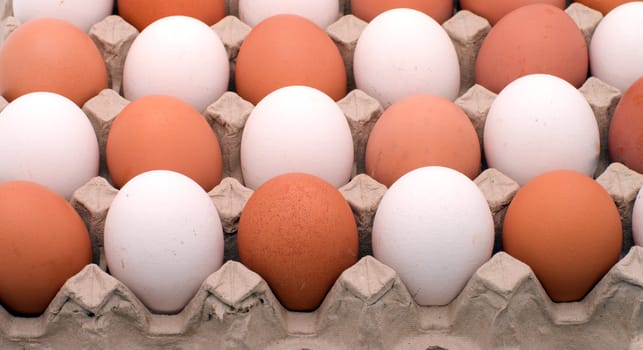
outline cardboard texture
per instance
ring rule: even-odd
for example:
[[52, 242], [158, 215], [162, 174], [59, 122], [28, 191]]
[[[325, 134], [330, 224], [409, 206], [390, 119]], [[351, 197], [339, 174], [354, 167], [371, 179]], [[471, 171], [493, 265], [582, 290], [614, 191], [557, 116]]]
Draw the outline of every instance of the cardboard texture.
[[[339, 190], [352, 208], [358, 228], [360, 260], [340, 276], [317, 311], [307, 313], [289, 312], [282, 307], [264, 280], [238, 262], [236, 231], [243, 208], [254, 191], [244, 187], [240, 163], [241, 132], [254, 105], [229, 91], [202, 112], [217, 136], [223, 153], [223, 181], [208, 193], [219, 212], [225, 235], [225, 265], [208, 277], [188, 305], [177, 315], [152, 314], [125, 285], [108, 275], [103, 250], [103, 223], [117, 190], [110, 184], [105, 165], [105, 141], [113, 120], [129, 102], [120, 96], [123, 61], [137, 31], [118, 16], [110, 16], [93, 26], [90, 33], [104, 57], [110, 74], [110, 86], [82, 106], [97, 133], [101, 155], [101, 176], [93, 178], [75, 192], [70, 202], [86, 223], [91, 237], [95, 262], [67, 281], [42, 316], [31, 318], [14, 317], [0, 306], [0, 349], [113, 349], [182, 348], [251, 349], [634, 349], [643, 349], [643, 247], [633, 246], [631, 230], [632, 205], [643, 182], [643, 176], [618, 163], [608, 164], [605, 142], [611, 116], [622, 93], [597, 79], [590, 77], [580, 89], [592, 107], [601, 132], [602, 156], [597, 180], [614, 199], [622, 219], [624, 240], [622, 258], [581, 302], [553, 304], [528, 266], [501, 251], [502, 222], [507, 208], [520, 186], [497, 169], [485, 169], [474, 181], [485, 195], [494, 218], [496, 237], [493, 257], [478, 269], [459, 296], [446, 306], [430, 307], [417, 305], [396, 273], [370, 255], [373, 218], [386, 187], [364, 174], [364, 155], [369, 133], [383, 111], [381, 103], [359, 90], [352, 90], [352, 58], [357, 40], [366, 23], [349, 14], [351, 1], [339, 1], [346, 14], [326, 29], [343, 56], [352, 92], [337, 102], [346, 116], [354, 139], [356, 176]], [[480, 45], [490, 29], [487, 21], [469, 12], [459, 11], [443, 25], [456, 46], [461, 68], [461, 92], [456, 102], [471, 119], [482, 145], [484, 123], [495, 94], [474, 82], [474, 65]], [[250, 28], [238, 19], [237, 0], [227, 0], [228, 17], [211, 27], [223, 40], [234, 72], [235, 57]], [[588, 42], [601, 17], [599, 12], [574, 3], [565, 10], [575, 20]], [[0, 7], [2, 39], [20, 23], [7, 12], [10, 0]], [[7, 103], [0, 98], [0, 111]]]

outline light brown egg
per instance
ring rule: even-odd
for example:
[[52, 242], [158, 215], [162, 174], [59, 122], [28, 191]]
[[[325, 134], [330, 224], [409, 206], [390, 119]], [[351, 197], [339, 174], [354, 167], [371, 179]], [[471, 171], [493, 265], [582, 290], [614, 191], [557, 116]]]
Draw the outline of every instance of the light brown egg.
[[507, 253], [529, 265], [553, 301], [560, 302], [576, 301], [582, 299], [603, 276], [618, 260], [622, 243], [622, 235], [621, 222], [618, 210], [612, 199], [604, 188], [591, 178], [581, 173], [568, 170], [559, 170], [545, 173], [536, 177], [521, 188], [509, 205], [503, 225], [503, 246]]
[[379, 14], [388, 10], [396, 8], [411, 8], [425, 13], [440, 23], [444, 22], [452, 16], [453, 12], [453, 1], [449, 0], [351, 0], [351, 11], [353, 15], [367, 22], [369, 22]]
[[7, 39], [0, 52], [0, 92], [9, 102], [29, 92], [45, 91], [57, 93], [70, 99], [80, 106], [103, 89], [107, 87], [108, 78], [104, 62], [98, 49], [88, 35], [70, 23], [57, 19], [45, 18], [30, 21], [17, 28]]
[[507, 14], [516, 9], [523, 6], [540, 3], [553, 5], [561, 9], [565, 9], [566, 1], [564, 0], [460, 0], [460, 5], [463, 10], [467, 10], [487, 19], [491, 25], [495, 25], [499, 20]]
[[120, 188], [128, 181], [137, 175], [150, 170], [172, 170], [183, 174], [191, 178], [200, 185], [205, 191], [209, 191], [221, 181], [222, 171], [222, 157], [217, 138], [207, 122], [199, 112], [190, 105], [177, 98], [163, 95], [150, 95], [133, 101], [124, 108], [112, 124], [107, 140], [106, 149], [106, 160], [110, 175], [115, 186]]
[[578, 0], [574, 1], [577, 2], [596, 10], [601, 12], [604, 15], [616, 7], [625, 3], [629, 2], [633, 2], [633, 0]]
[[475, 77], [477, 83], [496, 93], [500, 92], [504, 87], [514, 80], [525, 75], [541, 73], [553, 75], [563, 79], [578, 88], [586, 80], [588, 72], [588, 49], [582, 33], [571, 17], [559, 8], [546, 4], [536, 4], [522, 7], [515, 10], [503, 17], [491, 30], [484, 41], [480, 49], [475, 68]]
[[308, 311], [316, 309], [341, 273], [357, 261], [358, 237], [356, 224], [350, 207], [340, 192], [330, 184], [315, 176], [301, 173], [290, 173], [273, 178], [259, 187], [249, 199], [241, 215], [238, 231], [238, 251], [242, 263], [265, 279], [277, 297], [287, 309], [299, 311]]
[[347, 83], [345, 67], [338, 49], [326, 32], [309, 20], [296, 15], [284, 14], [270, 17], [256, 25], [246, 38], [240, 48], [236, 63], [235, 81], [237, 93], [243, 98], [255, 104], [272, 91], [282, 87], [293, 85], [303, 85], [315, 88], [323, 92], [335, 100], [342, 99], [346, 95]]
[[479, 174], [481, 165], [480, 144], [475, 129], [466, 114], [453, 102], [438, 96], [423, 94], [408, 97], [390, 106], [376, 123], [368, 139], [365, 160], [366, 172], [377, 181], [389, 187], [400, 177], [410, 171], [421, 167], [435, 165], [448, 167], [458, 171], [473, 179]]
[[216, 23], [225, 16], [225, 4], [224, 0], [194, 0], [186, 1], [164, 0], [160, 1], [156, 0], [118, 0], [117, 4], [118, 12], [121, 17], [141, 31], [151, 23], [161, 18], [171, 16], [179, 15], [192, 17], [200, 20], [210, 26]]
[[71, 277], [91, 262], [91, 245], [89, 235], [84, 223], [78, 214], [64, 198], [43, 186], [31, 182], [15, 181], [0, 184], [0, 304], [15, 313], [25, 315], [37, 315], [44, 311], [67, 279]]

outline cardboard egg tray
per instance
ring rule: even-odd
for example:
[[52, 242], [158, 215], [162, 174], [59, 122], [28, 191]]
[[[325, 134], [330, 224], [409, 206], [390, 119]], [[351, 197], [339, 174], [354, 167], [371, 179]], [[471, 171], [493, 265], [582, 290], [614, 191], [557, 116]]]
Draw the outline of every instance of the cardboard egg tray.
[[[0, 349], [113, 349], [117, 348], [218, 349], [629, 349], [643, 349], [643, 247], [633, 246], [631, 230], [632, 206], [643, 180], [643, 176], [618, 163], [609, 164], [606, 151], [607, 131], [612, 113], [622, 92], [591, 76], [580, 89], [594, 110], [600, 130], [602, 149], [601, 160], [596, 179], [614, 199], [622, 218], [624, 239], [621, 259], [581, 302], [553, 303], [528, 266], [501, 251], [501, 227], [506, 209], [519, 187], [517, 183], [495, 169], [486, 169], [474, 180], [487, 198], [496, 226], [496, 243], [493, 257], [477, 270], [458, 297], [446, 306], [418, 306], [394, 271], [371, 257], [370, 234], [374, 214], [386, 188], [364, 173], [364, 154], [369, 132], [383, 111], [377, 100], [354, 88], [352, 77], [352, 57], [357, 40], [366, 23], [349, 14], [350, 2], [340, 1], [346, 14], [326, 29], [340, 50], [349, 76], [349, 93], [338, 103], [346, 115], [353, 135], [355, 150], [355, 177], [340, 189], [353, 210], [359, 231], [361, 260], [341, 275], [317, 310], [309, 313], [291, 312], [283, 308], [264, 280], [238, 262], [235, 232], [243, 207], [253, 191], [243, 186], [240, 165], [240, 142], [245, 121], [254, 106], [229, 90], [202, 113], [217, 135], [223, 152], [224, 180], [209, 193], [218, 210], [225, 231], [225, 264], [206, 279], [198, 292], [182, 312], [175, 315], [153, 315], [127, 287], [106, 273], [102, 236], [106, 214], [117, 191], [109, 182], [104, 159], [105, 142], [111, 123], [128, 101], [120, 96], [123, 63], [128, 49], [138, 32], [120, 17], [111, 16], [94, 25], [89, 34], [101, 51], [109, 70], [110, 87], [87, 102], [83, 108], [95, 129], [101, 150], [101, 176], [92, 179], [74, 193], [71, 202], [87, 224], [92, 239], [94, 262], [68, 280], [43, 314], [34, 318], [14, 317], [0, 306]], [[477, 52], [490, 28], [487, 21], [467, 11], [459, 11], [443, 25], [453, 41], [460, 59], [462, 88], [456, 103], [467, 113], [481, 138], [486, 115], [495, 94], [474, 83], [473, 69]], [[222, 38], [230, 58], [232, 73], [239, 47], [251, 29], [236, 17], [236, 0], [228, 3], [228, 16], [212, 27]], [[600, 13], [578, 4], [573, 4], [565, 10], [576, 21], [588, 42], [594, 29], [602, 17]], [[6, 1], [0, 12], [4, 39], [20, 22], [7, 15], [12, 1]], [[7, 102], [0, 97], [0, 111]]]

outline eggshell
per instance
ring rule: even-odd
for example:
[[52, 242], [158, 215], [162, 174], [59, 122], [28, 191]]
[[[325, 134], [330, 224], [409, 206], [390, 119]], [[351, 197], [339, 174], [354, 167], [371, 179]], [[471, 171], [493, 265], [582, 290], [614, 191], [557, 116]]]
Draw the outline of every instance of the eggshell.
[[553, 301], [558, 302], [576, 301], [582, 299], [609, 269], [618, 261], [622, 242], [622, 232], [619, 212], [612, 199], [602, 186], [586, 175], [574, 171], [559, 170], [545, 173], [533, 179], [519, 190], [509, 206], [503, 224], [503, 245], [506, 252], [530, 266]]
[[628, 88], [628, 89], [622, 97], [613, 113], [608, 134], [608, 148], [611, 161], [622, 163], [636, 172], [643, 173], [643, 150], [640, 143], [643, 139], [643, 120], [641, 117], [643, 114], [643, 76]]
[[364, 21], [369, 22], [378, 15], [388, 10], [399, 8], [408, 8], [420, 11], [430, 16], [438, 22], [442, 23], [452, 16], [453, 12], [453, 1], [449, 0], [351, 0], [351, 13]]
[[481, 46], [475, 66], [475, 78], [477, 83], [496, 93], [500, 91], [512, 81], [524, 75], [540, 73], [554, 75], [566, 80], [577, 88], [581, 86], [586, 79], [588, 71], [588, 52], [585, 40], [582, 33], [571, 17], [558, 7], [546, 4], [535, 4], [521, 7], [511, 12], [504, 17], [492, 28]]
[[634, 244], [641, 246], [643, 246], [643, 200], [640, 199], [643, 194], [640, 190], [635, 200], [632, 215], [632, 232]]
[[147, 95], [162, 94], [178, 97], [191, 105], [201, 113], [207, 106], [214, 102], [227, 90], [229, 79], [229, 63], [227, 54], [221, 39], [212, 29], [202, 22], [193, 18], [184, 16], [173, 16], [161, 19], [151, 24], [136, 37], [129, 50], [123, 67], [123, 90], [125, 98], [134, 100]]
[[179, 1], [138, 0], [118, 0], [117, 3], [118, 12], [121, 17], [141, 31], [156, 20], [166, 17], [181, 15], [195, 18], [210, 26], [216, 23], [225, 16], [225, 0], [201, 0]]
[[577, 0], [573, 2], [577, 2], [596, 10], [601, 12], [604, 16], [606, 14], [616, 7], [629, 2], [634, 2], [631, 0]]
[[54, 192], [36, 183], [21, 181], [12, 181], [0, 183], [0, 302], [3, 307], [19, 314], [36, 315], [42, 313], [67, 279], [71, 277], [92, 261], [91, 244], [88, 232], [81, 218], [66, 200]]
[[591, 107], [581, 93], [571, 85], [560, 78], [543, 74], [535, 74], [519, 78], [503, 89], [491, 105], [485, 124], [483, 140], [485, 157], [489, 166], [497, 169], [520, 184], [524, 184], [537, 175], [551, 170], [566, 169], [578, 171], [592, 177], [598, 164], [600, 145], [598, 126]]
[[282, 87], [294, 85], [306, 85], [320, 90], [335, 100], [339, 100], [346, 95], [347, 81], [343, 60], [337, 47], [326, 33], [311, 21], [296, 15], [282, 14], [273, 16], [263, 21], [253, 28], [240, 47], [236, 62], [235, 79], [237, 93], [243, 98], [255, 104], [271, 92]]
[[207, 122], [199, 112], [186, 103], [174, 97], [161, 95], [150, 95], [131, 102], [121, 112], [112, 125], [107, 139], [106, 150], [106, 158], [110, 176], [116, 186], [120, 187], [136, 175], [151, 170], [164, 169], [182, 173], [197, 182], [205, 191], [209, 191], [221, 181], [222, 171], [222, 157], [217, 138]]
[[608, 13], [599, 23], [593, 34], [589, 50], [591, 71], [592, 75], [609, 84], [619, 89], [623, 92], [640, 77], [643, 76], [643, 49], [643, 25], [643, 2], [637, 1], [620, 5]]
[[404, 175], [393, 184], [383, 196], [374, 218], [372, 234], [372, 245], [375, 258], [394, 269], [400, 277], [417, 303], [421, 305], [446, 305], [456, 297], [476, 270], [490, 258], [493, 247], [494, 233], [493, 219], [485, 197], [475, 184], [467, 177], [452, 169], [436, 166], [416, 169]]
[[98, 144], [94, 130], [90, 122], [81, 109], [70, 100], [57, 94], [45, 92], [36, 92], [21, 96], [8, 105], [0, 114], [0, 181], [25, 180], [39, 183], [53, 190], [65, 198], [70, 198], [74, 191], [99, 173], [99, 155]]
[[298, 173], [290, 173], [273, 178], [257, 189], [248, 201], [241, 215], [238, 231], [238, 248], [241, 261], [244, 265], [256, 272], [267, 282], [284, 307], [295, 311], [308, 311], [316, 309], [341, 273], [357, 261], [358, 238], [357, 229], [351, 209], [342, 195], [332, 185], [313, 175]]
[[353, 67], [356, 86], [379, 101], [385, 108], [405, 97], [416, 94], [425, 93], [441, 96], [453, 100], [457, 97], [460, 85], [460, 73], [458, 59], [454, 46], [445, 30], [434, 20], [424, 13], [410, 9], [400, 8], [384, 12], [371, 21], [363, 31], [356, 44]]
[[150, 310], [157, 313], [178, 313], [195, 294], [204, 280], [221, 266], [223, 261], [223, 231], [218, 213], [210, 197], [196, 182], [181, 174], [165, 170], [155, 170], [138, 175], [128, 182], [118, 193], [112, 203], [105, 220], [104, 243], [106, 260], [110, 273], [129, 287]]
[[241, 166], [245, 185], [253, 189], [257, 188], [270, 179], [278, 175], [293, 172], [302, 172], [319, 176], [337, 188], [348, 182], [353, 169], [354, 150], [351, 132], [347, 121], [341, 109], [332, 99], [320, 91], [306, 86], [289, 86], [275, 91], [264, 98], [252, 111], [246, 122], [241, 139], [240, 154]]
[[431, 95], [422, 94], [405, 98], [389, 107], [378, 120], [372, 130], [367, 143], [365, 160], [366, 172], [374, 179], [388, 187], [404, 174], [414, 169], [426, 166], [437, 165], [453, 168], [473, 179], [479, 174], [481, 165], [480, 144], [475, 129], [466, 114], [454, 103], [444, 98]]
[[68, 22], [58, 19], [45, 18], [33, 20], [20, 26], [10, 34], [0, 52], [0, 94], [10, 101], [30, 92], [45, 91], [58, 93], [70, 99], [80, 106], [99, 93], [102, 89], [107, 88], [107, 72], [101, 54], [87, 34]]
[[321, 0], [311, 1], [289, 0], [274, 1], [272, 0], [239, 0], [238, 5], [239, 16], [242, 21], [252, 27], [256, 26], [260, 22], [269, 17], [280, 14], [292, 14], [304, 17], [310, 20], [323, 29], [324, 29], [337, 20], [342, 12], [339, 7], [339, 1], [335, 0]]
[[470, 11], [488, 20], [493, 27], [502, 17], [514, 10], [523, 6], [540, 3], [555, 6], [561, 9], [565, 9], [566, 4], [566, 0], [460, 0], [459, 2], [461, 9]]
[[88, 32], [91, 26], [103, 19], [112, 13], [114, 2], [113, 0], [96, 0], [89, 2], [85, 0], [12, 0], [13, 4], [13, 14], [23, 23], [38, 18], [56, 18], [64, 20], [75, 25], [84, 32]]

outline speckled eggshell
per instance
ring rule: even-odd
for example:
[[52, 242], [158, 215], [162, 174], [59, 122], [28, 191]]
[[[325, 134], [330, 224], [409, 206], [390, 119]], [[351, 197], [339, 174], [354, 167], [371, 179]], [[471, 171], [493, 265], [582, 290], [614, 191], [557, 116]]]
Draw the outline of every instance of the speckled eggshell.
[[620, 215], [614, 202], [605, 189], [590, 177], [574, 171], [560, 170], [545, 173], [535, 178], [520, 189], [509, 205], [503, 225], [503, 246], [506, 252], [530, 266], [553, 301], [558, 302], [576, 301], [582, 299], [612, 266], [618, 261], [622, 243], [622, 233]]
[[643, 173], [643, 148], [641, 147], [643, 139], [643, 77], [637, 80], [625, 93], [622, 97], [614, 111], [610, 125], [608, 135], [608, 148], [611, 161], [622, 163], [636, 172]]
[[459, 2], [461, 9], [470, 11], [488, 20], [493, 27], [499, 20], [507, 14], [516, 9], [523, 6], [540, 3], [555, 6], [561, 9], [565, 9], [566, 1], [564, 0], [460, 0]]
[[505, 16], [492, 28], [482, 44], [477, 59], [475, 69], [475, 78], [477, 83], [496, 93], [500, 92], [507, 84], [522, 76], [539, 73], [555, 75], [567, 81], [578, 88], [586, 80], [588, 72], [588, 50], [582, 33], [572, 18], [559, 8], [548, 4], [535, 4], [518, 8]]
[[237, 94], [254, 104], [273, 91], [286, 86], [303, 85], [318, 89], [337, 101], [346, 95], [347, 83], [346, 73], [343, 61], [338, 49], [326, 32], [309, 20], [301, 16], [289, 14], [279, 14], [266, 19], [253, 28], [240, 47], [236, 62], [235, 79]]
[[404, 174], [414, 169], [426, 166], [435, 165], [450, 167], [463, 173], [472, 179], [479, 175], [481, 164], [480, 144], [475, 129], [466, 114], [454, 103], [444, 98], [431, 95], [422, 94], [408, 97], [390, 106], [377, 121], [368, 139], [365, 158], [366, 172], [374, 179], [388, 187]]
[[18, 314], [37, 315], [44, 311], [67, 279], [76, 274], [92, 260], [90, 237], [83, 221], [78, 214], [64, 198], [43, 186], [31, 182], [17, 181], [0, 183], [0, 302], [2, 306]]
[[610, 11], [599, 23], [593, 34], [589, 49], [590, 67], [592, 75], [624, 92], [638, 79], [643, 75], [643, 24], [643, 2], [637, 1], [627, 3], [619, 6]]
[[30, 92], [44, 91], [57, 93], [70, 99], [80, 106], [106, 88], [108, 83], [107, 72], [103, 59], [98, 49], [88, 35], [75, 26], [63, 20], [50, 18], [43, 18], [30, 21], [20, 26], [13, 32], [9, 36], [0, 50], [0, 94], [10, 101]]
[[118, 11], [120, 16], [141, 31], [149, 25], [160, 18], [179, 15], [193, 17], [203, 22], [209, 26], [213, 25], [225, 16], [225, 0], [197, 0], [181, 1], [167, 0], [163, 1], [155, 0], [118, 0], [117, 5]]
[[373, 256], [396, 271], [417, 303], [421, 305], [445, 305], [451, 302], [460, 292], [476, 270], [490, 258], [493, 249], [494, 233], [493, 219], [485, 197], [473, 181], [455, 170], [437, 166], [416, 169], [404, 175], [393, 184], [384, 195], [378, 207], [374, 220], [372, 234]]
[[136, 175], [147, 171], [161, 169], [176, 171], [189, 177], [198, 183], [205, 191], [209, 191], [220, 182], [222, 174], [222, 156], [217, 137], [203, 116], [193, 107], [177, 98], [163, 95], [150, 95], [131, 102], [121, 112], [112, 124], [108, 135], [106, 147], [106, 160], [111, 178], [115, 186], [119, 188]]
[[399, 8], [408, 8], [420, 11], [430, 16], [438, 22], [442, 23], [452, 16], [453, 12], [453, 1], [449, 0], [351, 0], [351, 11], [353, 15], [367, 22], [369, 22], [378, 15], [388, 10]]
[[238, 231], [238, 248], [241, 261], [244, 265], [256, 272], [266, 281], [282, 304], [287, 308], [294, 311], [310, 311], [316, 309], [341, 273], [357, 261], [358, 238], [356, 225], [351, 209], [342, 195], [331, 185], [319, 178], [312, 175], [297, 173], [291, 173], [275, 177], [257, 189], [247, 202], [240, 219]]

